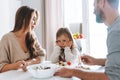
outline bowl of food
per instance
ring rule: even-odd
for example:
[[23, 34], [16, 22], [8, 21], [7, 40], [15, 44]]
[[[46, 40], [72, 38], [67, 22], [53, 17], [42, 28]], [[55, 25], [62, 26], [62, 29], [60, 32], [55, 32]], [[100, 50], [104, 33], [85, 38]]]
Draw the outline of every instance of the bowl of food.
[[35, 78], [48, 78], [53, 76], [58, 66], [54, 64], [34, 64], [36, 65], [31, 65], [27, 67], [28, 72]]

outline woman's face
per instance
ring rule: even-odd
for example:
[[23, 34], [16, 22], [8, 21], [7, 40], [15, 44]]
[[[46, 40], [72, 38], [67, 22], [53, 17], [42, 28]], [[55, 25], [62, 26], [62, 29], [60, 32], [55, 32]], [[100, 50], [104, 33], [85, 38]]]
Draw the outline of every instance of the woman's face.
[[69, 39], [67, 35], [62, 35], [58, 37], [56, 43], [57, 41], [58, 46], [62, 47], [60, 48], [65, 48], [66, 47], [66, 43], [70, 40]]
[[31, 31], [35, 29], [37, 25], [37, 16], [35, 12], [33, 12], [31, 18], [29, 27], [29, 31]]

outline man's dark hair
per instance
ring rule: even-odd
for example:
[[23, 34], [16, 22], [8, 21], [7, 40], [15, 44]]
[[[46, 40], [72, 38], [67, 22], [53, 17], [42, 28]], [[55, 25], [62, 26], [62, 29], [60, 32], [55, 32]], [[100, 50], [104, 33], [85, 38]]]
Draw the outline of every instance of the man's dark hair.
[[118, 9], [119, 5], [119, 0], [107, 0], [113, 8]]

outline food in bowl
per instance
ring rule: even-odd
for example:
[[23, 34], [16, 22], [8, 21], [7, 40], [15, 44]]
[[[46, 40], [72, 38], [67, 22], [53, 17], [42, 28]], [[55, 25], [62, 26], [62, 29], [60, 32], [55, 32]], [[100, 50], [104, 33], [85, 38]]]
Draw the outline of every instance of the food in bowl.
[[37, 66], [32, 68], [34, 69], [32, 70], [43, 70], [50, 69], [50, 67], [44, 66]]
[[27, 67], [29, 73], [32, 74], [33, 77], [38, 78], [48, 78], [53, 76], [55, 72], [58, 67], [57, 65], [53, 64], [34, 64], [36, 65], [31, 65]]

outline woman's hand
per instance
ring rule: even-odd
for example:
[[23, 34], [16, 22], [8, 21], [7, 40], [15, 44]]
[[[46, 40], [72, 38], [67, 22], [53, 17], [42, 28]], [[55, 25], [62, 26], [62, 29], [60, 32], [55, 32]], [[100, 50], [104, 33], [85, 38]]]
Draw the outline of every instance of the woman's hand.
[[[19, 61], [21, 62], [20, 67], [20, 69], [21, 67], [23, 71], [27, 71], [27, 66], [34, 64], [36, 64], [40, 63], [41, 59], [40, 61], [40, 57], [37, 57], [26, 61], [22, 60], [24, 61]], [[42, 57], [41, 56], [41, 58], [42, 58]]]
[[21, 61], [19, 61], [15, 63], [15, 69], [23, 68], [21, 69], [24, 71], [28, 70], [27, 69], [27, 65], [28, 67], [29, 63], [23, 60]]
[[27, 69], [28, 64], [29, 65], [26, 61], [22, 60], [11, 64], [7, 64], [2, 68], [0, 72], [4, 72], [10, 70], [17, 70], [21, 68], [22, 68], [23, 71], [26, 71]]

